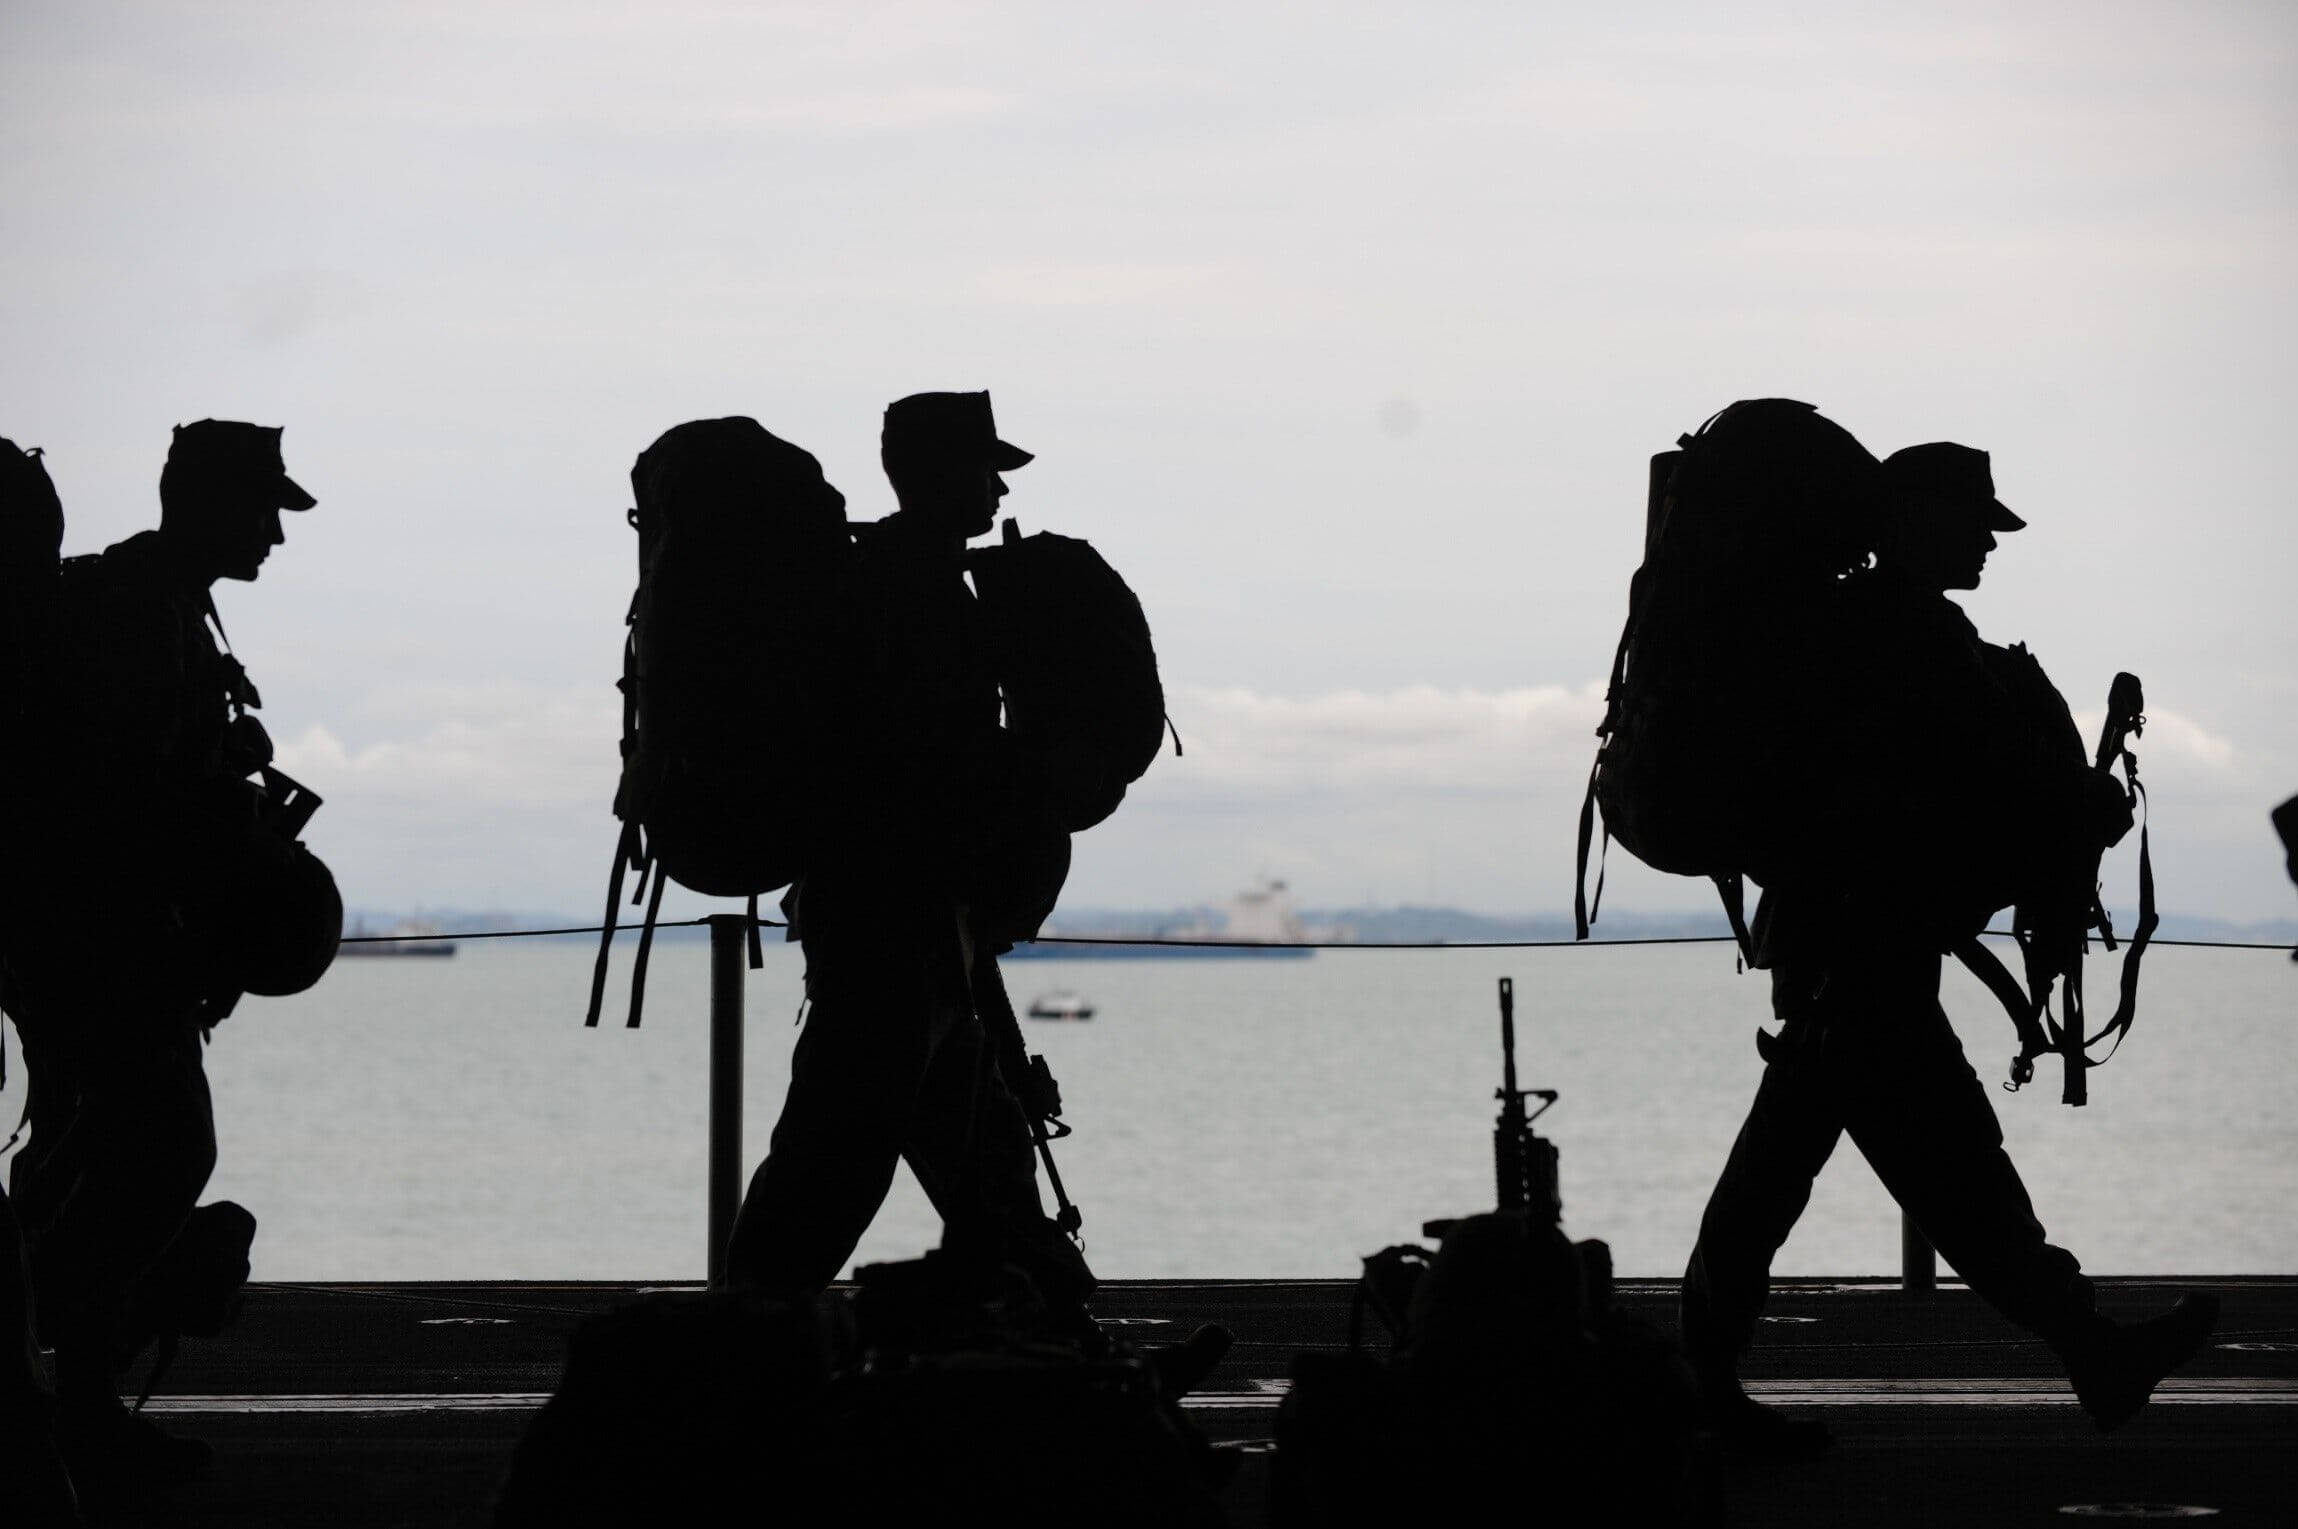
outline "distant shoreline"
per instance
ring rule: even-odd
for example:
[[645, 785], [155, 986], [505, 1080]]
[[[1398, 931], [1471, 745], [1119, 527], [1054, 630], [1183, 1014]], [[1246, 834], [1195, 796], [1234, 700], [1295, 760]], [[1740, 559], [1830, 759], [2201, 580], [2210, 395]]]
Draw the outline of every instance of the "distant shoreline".
[[[1574, 926], [1568, 914], [1492, 915], [1445, 907], [1303, 909], [1300, 917], [1313, 928], [1346, 928], [1352, 938], [1331, 943], [1393, 944], [1571, 940]], [[595, 941], [596, 916], [514, 910], [444, 910], [426, 908], [415, 910], [354, 909], [345, 920], [387, 930], [417, 921], [444, 936], [481, 936], [519, 930], [566, 930], [575, 932], [531, 936], [536, 939]], [[1122, 941], [1173, 938], [1181, 929], [1202, 928], [1215, 909], [1199, 907], [1158, 910], [1083, 909], [1058, 913], [1043, 932], [1049, 937]], [[1605, 910], [1591, 933], [1592, 941], [1716, 937], [1730, 933], [1720, 913]], [[2157, 936], [2164, 939], [2224, 940], [2298, 946], [2298, 917], [2248, 922], [2165, 913]], [[682, 942], [706, 939], [707, 931], [682, 922], [658, 927], [657, 941]], [[1096, 948], [1043, 945], [1033, 951], [1038, 958], [1063, 953], [1091, 959]], [[2129, 910], [2114, 910], [2117, 934], [2126, 933], [2137, 921]], [[1134, 947], [1144, 955], [1173, 947]], [[1250, 958], [1270, 954], [1246, 949], [1237, 953]], [[636, 928], [635, 920], [620, 932], [625, 937]]]

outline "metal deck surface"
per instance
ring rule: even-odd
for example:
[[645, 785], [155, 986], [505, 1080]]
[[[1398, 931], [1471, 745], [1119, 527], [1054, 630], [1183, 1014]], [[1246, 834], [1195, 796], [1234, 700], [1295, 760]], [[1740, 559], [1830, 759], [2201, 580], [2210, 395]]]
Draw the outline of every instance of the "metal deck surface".
[[[1723, 1483], [1733, 1525], [2037, 1525], [2089, 1521], [2064, 1510], [2125, 1502], [2216, 1509], [2212, 1523], [2298, 1526], [2298, 1278], [2106, 1281], [2102, 1304], [2119, 1316], [2159, 1310], [2179, 1287], [2208, 1286], [2226, 1308], [2214, 1343], [2133, 1422], [2102, 1438], [2076, 1406], [2049, 1353], [1956, 1285], [1917, 1299], [1878, 1281], [1783, 1284], [1746, 1370], [1752, 1392], [1826, 1418], [1839, 1440], [1830, 1456], [1803, 1466], [1726, 1464]], [[557, 1380], [568, 1331], [645, 1286], [590, 1283], [252, 1285], [241, 1324], [223, 1339], [190, 1342], [150, 1408], [171, 1428], [210, 1440], [219, 1452], [214, 1476], [159, 1498], [114, 1508], [102, 1522], [125, 1524], [483, 1526], [513, 1442]], [[1095, 1311], [1125, 1337], [1155, 1343], [1217, 1320], [1238, 1334], [1232, 1354], [1191, 1401], [1191, 1416], [1214, 1440], [1247, 1453], [1225, 1500], [1237, 1525], [1265, 1522], [1266, 1453], [1288, 1364], [1300, 1349], [1345, 1347], [1351, 1283], [1343, 1281], [1155, 1281], [1105, 1285]], [[1673, 1284], [1627, 1284], [1623, 1303], [1667, 1325], [1674, 1301]]]

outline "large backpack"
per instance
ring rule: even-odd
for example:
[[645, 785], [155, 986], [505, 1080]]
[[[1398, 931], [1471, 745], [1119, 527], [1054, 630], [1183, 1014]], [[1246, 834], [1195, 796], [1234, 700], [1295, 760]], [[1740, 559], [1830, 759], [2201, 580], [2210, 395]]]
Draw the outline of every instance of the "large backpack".
[[587, 1020], [597, 1024], [612, 933], [627, 872], [636, 872], [646, 911], [628, 1024], [639, 1024], [646, 958], [666, 879], [706, 895], [755, 899], [797, 879], [807, 859], [810, 806], [819, 802], [838, 697], [842, 615], [853, 553], [842, 495], [824, 480], [816, 458], [745, 416], [675, 425], [639, 456], [630, 474], [636, 504], [628, 517], [639, 538], [639, 582], [627, 617], [621, 774], [613, 809], [622, 822]]
[[1576, 930], [1585, 939], [1601, 896], [1601, 866], [1593, 906], [1585, 877], [1597, 808], [1606, 834], [1656, 870], [1715, 878], [1744, 945], [1742, 878], [1773, 884], [1811, 867], [1845, 811], [1827, 764], [1841, 756], [1828, 733], [1849, 720], [1837, 703], [1856, 659], [1845, 577], [1864, 564], [1874, 543], [1880, 494], [1879, 463], [1850, 434], [1803, 402], [1764, 398], [1734, 403], [1651, 463], [1643, 562], [1631, 584], [1629, 615], [1615, 653], [1599, 750], [1580, 817]]
[[0, 437], [0, 721], [13, 732], [22, 722], [31, 675], [30, 644], [55, 587], [64, 519], [60, 500], [38, 448], [25, 449]]
[[1159, 754], [1169, 725], [1151, 635], [1139, 601], [1116, 570], [1082, 539], [1043, 532], [1024, 537], [1009, 519], [1000, 545], [975, 551], [967, 557], [1004, 702], [1005, 727], [1012, 742], [1038, 759], [1055, 816], [1066, 831], [1080, 832], [1106, 819]]

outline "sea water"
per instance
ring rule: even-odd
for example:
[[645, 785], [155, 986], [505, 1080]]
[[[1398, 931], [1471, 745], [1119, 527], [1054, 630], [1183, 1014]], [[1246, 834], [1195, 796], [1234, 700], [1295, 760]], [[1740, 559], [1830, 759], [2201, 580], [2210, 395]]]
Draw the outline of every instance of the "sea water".
[[[1030, 1045], [1051, 1059], [1077, 1132], [1056, 1148], [1097, 1270], [1107, 1277], [1346, 1277], [1369, 1251], [1416, 1237], [1422, 1220], [1490, 1207], [1491, 1135], [1500, 1065], [1495, 978], [1515, 978], [1520, 1082], [1562, 1095], [1537, 1128], [1559, 1145], [1567, 1230], [1608, 1240], [1624, 1275], [1677, 1274], [1761, 1070], [1752, 1037], [1769, 1015], [1764, 977], [1737, 974], [1729, 946], [1324, 953], [1307, 960], [1032, 961], [1007, 968], [1016, 1001], [1069, 987], [1097, 1006], [1089, 1022], [1022, 1021]], [[209, 1049], [221, 1154], [208, 1197], [240, 1200], [260, 1219], [258, 1279], [697, 1278], [704, 1268], [708, 952], [695, 942], [657, 946], [642, 1029], [622, 1028], [623, 944], [603, 1026], [582, 1026], [592, 952], [579, 942], [467, 941], [452, 959], [345, 959], [308, 995], [245, 1002]], [[2227, 1274], [2298, 1272], [2298, 971], [2281, 952], [2163, 949], [2150, 953], [2138, 1028], [2077, 1110], [2059, 1104], [2057, 1060], [2022, 1094], [1996, 1093], [2014, 1041], [1994, 1001], [1951, 967], [1946, 998], [2050, 1233], [2098, 1273]], [[1778, 1266], [1783, 1275], [1880, 1275], [1897, 1269], [1899, 1216], [1854, 1149], [1842, 1145]], [[746, 1164], [762, 1152], [783, 1092], [800, 996], [800, 952], [769, 944], [764, 969], [747, 976]], [[914, 1256], [937, 1241], [938, 1222], [905, 1172], [856, 1256], [862, 1262]], [[2094, 957], [2092, 985], [2106, 999], [2112, 962]], [[19, 1108], [20, 1066], [0, 1107]]]

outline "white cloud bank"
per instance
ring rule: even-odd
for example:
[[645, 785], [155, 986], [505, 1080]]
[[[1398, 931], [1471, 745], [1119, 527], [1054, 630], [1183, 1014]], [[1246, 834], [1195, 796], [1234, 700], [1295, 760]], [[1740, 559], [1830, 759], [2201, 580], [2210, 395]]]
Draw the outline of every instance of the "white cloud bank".
[[[1245, 689], [1180, 687], [1169, 698], [1186, 753], [1161, 758], [1113, 821], [1080, 838], [1070, 897], [1075, 904], [1158, 905], [1217, 899], [1260, 872], [1286, 875], [1309, 902], [1445, 902], [1494, 910], [1554, 911], [1569, 903], [1573, 828], [1602, 710], [1600, 686], [1472, 690], [1423, 686], [1286, 698]], [[281, 763], [329, 799], [312, 835], [358, 905], [521, 906], [586, 912], [611, 850], [618, 706], [611, 689], [411, 688], [375, 694], [339, 725], [311, 724], [281, 747]], [[2263, 816], [2277, 795], [2236, 741], [2177, 711], [2156, 711], [2138, 748], [2153, 800], [2165, 905], [2178, 912], [2277, 917], [2287, 902]], [[1706, 889], [1614, 859], [1614, 906], [1697, 906]], [[2129, 876], [2110, 867], [2109, 892]]]

